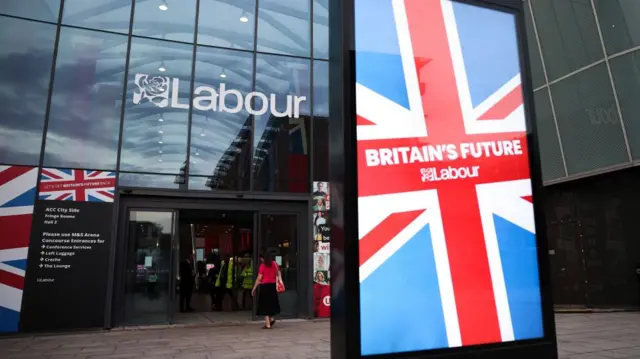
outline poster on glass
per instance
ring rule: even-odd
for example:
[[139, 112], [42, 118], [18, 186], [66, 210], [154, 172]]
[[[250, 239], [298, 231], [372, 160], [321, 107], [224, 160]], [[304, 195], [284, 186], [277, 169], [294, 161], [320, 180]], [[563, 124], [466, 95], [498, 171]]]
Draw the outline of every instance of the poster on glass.
[[313, 225], [313, 270], [314, 292], [314, 313], [316, 317], [328, 317], [330, 314], [330, 227], [331, 227], [329, 214], [330, 208], [330, 199], [329, 186], [328, 182], [323, 182], [317, 181], [313, 183], [312, 201]]

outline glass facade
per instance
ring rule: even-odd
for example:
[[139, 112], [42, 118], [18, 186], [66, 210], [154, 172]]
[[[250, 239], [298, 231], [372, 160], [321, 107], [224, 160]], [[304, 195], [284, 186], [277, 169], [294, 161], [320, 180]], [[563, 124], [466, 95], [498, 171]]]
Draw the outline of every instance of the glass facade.
[[328, 0], [104, 0], [88, 2], [79, 0], [39, 0], [30, 2], [8, 1], [0, 10], [0, 28], [13, 30], [2, 31], [0, 56], [7, 71], [3, 72], [0, 117], [0, 164], [118, 171], [119, 186], [196, 190], [310, 193], [313, 180], [328, 180], [328, 118]]
[[640, 89], [640, 63], [637, 58], [640, 47], [640, 27], [635, 20], [640, 13], [640, 2], [632, 0], [528, 0], [525, 7], [527, 32], [533, 83], [535, 90], [534, 97], [540, 144], [544, 180], [548, 184], [591, 175], [602, 172], [636, 165], [640, 159], [640, 127], [636, 118], [640, 110], [637, 99]]
[[[0, 9], [0, 28], [20, 31], [2, 31], [0, 56], [6, 69], [1, 82], [5, 90], [0, 93], [0, 164], [118, 171], [125, 175], [119, 185], [188, 190], [251, 191], [282, 193], [310, 193], [313, 181], [328, 181], [328, 0], [102, 0], [90, 2], [78, 0], [41, 0], [26, 2], [11, 0]], [[640, 127], [634, 119], [638, 111], [640, 29], [633, 20], [640, 10], [635, 0], [528, 0], [526, 4], [526, 26], [539, 130], [544, 179], [548, 184], [636, 164], [640, 157]]]
[[[305, 195], [314, 200], [312, 211], [313, 231], [300, 218], [300, 237], [292, 226], [291, 248], [311, 267], [312, 258], [322, 258], [320, 268], [301, 268], [301, 295], [314, 296], [315, 315], [327, 317], [329, 306], [329, 231], [327, 221], [330, 200], [328, 192], [328, 0], [5, 0], [0, 8], [0, 60], [3, 70], [0, 79], [0, 169], [5, 179], [28, 175], [32, 208], [39, 208], [45, 200], [98, 201], [90, 196], [73, 199], [62, 193], [47, 194], [37, 177], [73, 178], [79, 181], [93, 181], [92, 176], [106, 176], [116, 182], [99, 193], [100, 202], [114, 202], [118, 188], [226, 193], [257, 192], [277, 209], [284, 205], [306, 208]], [[20, 302], [12, 310], [11, 320], [0, 319], [0, 332], [19, 330]], [[296, 298], [297, 256], [285, 266], [291, 274], [288, 297]], [[26, 227], [19, 242], [25, 251], [32, 247]], [[118, 244], [128, 240], [114, 232]], [[125, 307], [113, 303], [114, 314]], [[297, 308], [298, 298], [287, 305]], [[35, 311], [27, 307], [24, 318]], [[302, 216], [286, 214], [296, 221]], [[301, 298], [302, 310], [309, 305]], [[112, 223], [111, 218], [100, 218], [106, 223]], [[33, 297], [34, 290], [24, 290]], [[73, 195], [85, 196], [82, 190]]]

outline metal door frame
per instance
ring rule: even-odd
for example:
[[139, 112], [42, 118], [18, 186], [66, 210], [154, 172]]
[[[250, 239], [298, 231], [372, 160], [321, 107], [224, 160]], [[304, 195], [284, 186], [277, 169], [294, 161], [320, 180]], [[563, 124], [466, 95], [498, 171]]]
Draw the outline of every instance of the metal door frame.
[[128, 270], [127, 266], [130, 253], [130, 234], [129, 229], [130, 215], [132, 211], [145, 212], [168, 213], [172, 213], [172, 235], [170, 247], [169, 269], [168, 292], [169, 298], [165, 312], [167, 320], [167, 324], [171, 324], [173, 318], [172, 307], [175, 300], [175, 291], [176, 279], [172, 272], [176, 266], [176, 252], [179, 241], [178, 225], [179, 219], [179, 211], [174, 209], [157, 208], [146, 206], [123, 207], [118, 216], [120, 221], [122, 238], [122, 250], [120, 251], [124, 265], [121, 269], [120, 291], [115, 291], [121, 294], [121, 307], [119, 311], [120, 315], [115, 321], [119, 324], [126, 324], [126, 283], [128, 276]]
[[[311, 199], [308, 194], [294, 195], [261, 194], [231, 197], [227, 196], [216, 197], [204, 196], [196, 196], [192, 193], [180, 196], [173, 192], [148, 190], [138, 191], [133, 195], [131, 190], [121, 189], [117, 197], [118, 205], [117, 227], [113, 231], [116, 236], [114, 266], [108, 269], [115, 275], [112, 285], [113, 292], [109, 299], [110, 327], [124, 326], [124, 301], [126, 273], [126, 260], [128, 240], [128, 214], [131, 209], [151, 211], [170, 211], [175, 213], [171, 271], [175, 271], [176, 243], [179, 243], [179, 211], [184, 209], [195, 210], [216, 210], [253, 212], [254, 218], [253, 232], [254, 262], [257, 268], [258, 243], [259, 217], [260, 213], [279, 214], [298, 214], [298, 234], [298, 318], [313, 318], [311, 281], [312, 263], [311, 243], [302, 239], [311, 237], [310, 217]], [[172, 287], [169, 311], [170, 324], [173, 319], [173, 304], [175, 300], [175, 273], [171, 273]], [[256, 306], [254, 301], [251, 318], [255, 319]], [[308, 283], [304, 282], [303, 278], [309, 278]], [[255, 277], [258, 270], [254, 270]]]

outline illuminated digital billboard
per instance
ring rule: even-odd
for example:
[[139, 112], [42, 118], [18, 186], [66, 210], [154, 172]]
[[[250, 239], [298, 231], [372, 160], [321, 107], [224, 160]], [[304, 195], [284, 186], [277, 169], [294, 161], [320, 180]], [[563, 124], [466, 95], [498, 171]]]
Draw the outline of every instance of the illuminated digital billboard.
[[544, 338], [544, 332], [530, 165], [521, 73], [521, 63], [515, 14], [497, 9], [451, 0], [355, 0], [355, 21], [359, 263], [361, 350], [363, 356], [459, 347]]

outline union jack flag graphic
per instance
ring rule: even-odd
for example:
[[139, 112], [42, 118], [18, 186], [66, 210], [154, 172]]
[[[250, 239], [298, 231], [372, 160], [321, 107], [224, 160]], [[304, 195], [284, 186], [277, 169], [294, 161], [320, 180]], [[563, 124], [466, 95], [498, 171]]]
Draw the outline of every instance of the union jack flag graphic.
[[[536, 242], [516, 25], [514, 14], [449, 0], [356, 0], [356, 86], [361, 316], [361, 350], [363, 355], [383, 354], [503, 342], [543, 337], [543, 326]], [[465, 149], [475, 148], [476, 154], [462, 156]], [[438, 149], [445, 154], [438, 159]]]
[[64, 169], [42, 168], [39, 192], [39, 199], [44, 200], [74, 201], [79, 202], [113, 202], [114, 198], [116, 176], [114, 172], [104, 171], [69, 169]]
[[38, 168], [0, 165], [0, 332], [14, 332], [18, 330], [28, 250], [35, 197]]

